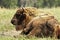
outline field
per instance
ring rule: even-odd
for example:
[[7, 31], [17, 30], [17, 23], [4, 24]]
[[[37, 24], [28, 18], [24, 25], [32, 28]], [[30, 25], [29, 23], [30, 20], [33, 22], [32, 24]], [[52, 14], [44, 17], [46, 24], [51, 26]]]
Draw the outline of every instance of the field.
[[[11, 19], [16, 11], [18, 9], [7, 9], [3, 8], [1, 9], [0, 7], [0, 32], [4, 32], [8, 31], [15, 30], [15, 27], [10, 23]], [[47, 37], [49, 38], [40, 38], [32, 37], [34, 38], [30, 37], [32, 38], [27, 38], [27, 37], [22, 35], [22, 36], [15, 37], [9, 36], [4, 36], [0, 35], [0, 40], [56, 40], [58, 39]], [[60, 22], [60, 7], [56, 8], [44, 8], [43, 10], [47, 11], [51, 11], [58, 21]]]

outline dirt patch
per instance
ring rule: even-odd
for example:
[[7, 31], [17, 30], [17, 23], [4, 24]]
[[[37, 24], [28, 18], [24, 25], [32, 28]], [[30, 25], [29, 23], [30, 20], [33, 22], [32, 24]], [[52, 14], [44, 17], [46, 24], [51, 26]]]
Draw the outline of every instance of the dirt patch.
[[3, 36], [8, 36], [15, 37], [19, 36], [22, 31], [10, 30], [12, 31], [6, 31], [0, 32], [0, 35]]

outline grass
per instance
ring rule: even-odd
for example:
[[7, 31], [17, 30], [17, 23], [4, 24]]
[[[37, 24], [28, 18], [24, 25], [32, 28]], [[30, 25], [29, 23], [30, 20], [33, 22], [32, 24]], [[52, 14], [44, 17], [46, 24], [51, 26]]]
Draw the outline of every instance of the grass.
[[9, 30], [13, 29], [13, 26], [10, 22], [11, 19], [14, 14], [15, 10], [9, 9], [11, 10], [7, 9], [0, 9], [0, 31]]
[[0, 40], [56, 40], [58, 39], [47, 37], [49, 38], [39, 38], [33, 37], [29, 38], [24, 36], [20, 36], [15, 38], [16, 37], [4, 36], [0, 36]]
[[[3, 8], [2, 10], [0, 7], [0, 32], [3, 31], [9, 31], [15, 29], [15, 27], [10, 23], [11, 19], [16, 11], [18, 9], [7, 9]], [[1, 36], [0, 34], [0, 40], [56, 40], [58, 39], [50, 38], [39, 38], [31, 37], [33, 38], [28, 38], [24, 36], [20, 36], [15, 38], [16, 37], [6, 36]], [[60, 21], [60, 7], [56, 8], [52, 8], [50, 9], [48, 8], [44, 8], [43, 10], [47, 11], [51, 11], [56, 18], [57, 19]]]

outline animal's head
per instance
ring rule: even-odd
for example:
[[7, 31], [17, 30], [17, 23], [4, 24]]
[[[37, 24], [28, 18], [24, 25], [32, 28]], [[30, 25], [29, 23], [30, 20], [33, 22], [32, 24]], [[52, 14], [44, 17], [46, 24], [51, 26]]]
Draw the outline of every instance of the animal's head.
[[26, 18], [26, 14], [24, 14], [24, 9], [22, 7], [20, 10], [19, 8], [13, 17], [11, 21], [12, 24], [14, 25], [18, 25], [22, 24], [22, 23]]
[[30, 11], [23, 8], [21, 8], [17, 10], [13, 17], [11, 21], [12, 24], [16, 26], [16, 30], [19, 30], [24, 29], [26, 24], [30, 21], [32, 17], [29, 13], [28, 11]]

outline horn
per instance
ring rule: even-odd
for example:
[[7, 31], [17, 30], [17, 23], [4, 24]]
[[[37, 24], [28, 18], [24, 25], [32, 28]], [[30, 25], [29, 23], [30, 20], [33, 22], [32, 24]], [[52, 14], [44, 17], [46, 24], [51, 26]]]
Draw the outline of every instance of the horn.
[[24, 12], [24, 8], [22, 6], [22, 15]]
[[21, 9], [24, 11], [24, 8]]

